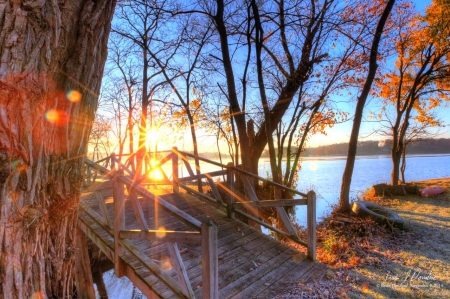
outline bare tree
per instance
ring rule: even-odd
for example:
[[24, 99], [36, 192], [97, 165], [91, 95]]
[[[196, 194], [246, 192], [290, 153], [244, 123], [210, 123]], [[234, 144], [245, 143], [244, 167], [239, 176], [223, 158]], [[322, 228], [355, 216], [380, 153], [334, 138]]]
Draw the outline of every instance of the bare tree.
[[[149, 110], [152, 105], [152, 98], [159, 88], [165, 84], [165, 80], [161, 76], [162, 70], [157, 68], [150, 55], [150, 51], [157, 52], [166, 52], [165, 36], [169, 34], [161, 29], [165, 21], [165, 15], [161, 8], [165, 5], [166, 1], [140, 1], [136, 0], [131, 2], [121, 2], [116, 12], [117, 24], [112, 28], [113, 33], [131, 41], [133, 49], [138, 57], [139, 68], [142, 72], [138, 81], [141, 83], [141, 114], [139, 126], [139, 133], [137, 153], [137, 168], [136, 172], [139, 176], [143, 169], [143, 165], [146, 149], [146, 141], [149, 119]], [[128, 80], [129, 85], [134, 82]]]
[[89, 137], [89, 148], [91, 151], [91, 156], [90, 156], [93, 161], [101, 159], [110, 155], [111, 144], [109, 134], [111, 131], [111, 120], [107, 119], [105, 116], [97, 114]]
[[370, 57], [368, 74], [356, 106], [352, 129], [350, 137], [348, 154], [342, 180], [339, 203], [340, 209], [345, 211], [350, 209], [350, 205], [349, 199], [351, 182], [355, 161], [359, 132], [362, 119], [364, 107], [372, 86], [373, 81], [375, 77], [378, 65], [377, 62], [378, 51], [379, 45], [384, 28], [393, 6], [394, 6], [395, 0], [389, 0], [385, 6], [377, 25], [370, 50]]

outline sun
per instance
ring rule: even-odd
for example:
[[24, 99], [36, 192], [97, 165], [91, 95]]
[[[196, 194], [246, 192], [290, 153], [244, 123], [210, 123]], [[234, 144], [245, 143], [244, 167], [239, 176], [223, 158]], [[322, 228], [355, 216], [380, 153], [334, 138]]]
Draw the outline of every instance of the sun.
[[146, 136], [146, 140], [147, 144], [151, 147], [151, 146], [156, 144], [158, 142], [159, 138], [159, 133], [157, 129], [156, 128], [152, 128], [148, 130], [147, 131]]
[[317, 170], [318, 167], [317, 162], [313, 161], [312, 160], [309, 164], [309, 169], [313, 171]]

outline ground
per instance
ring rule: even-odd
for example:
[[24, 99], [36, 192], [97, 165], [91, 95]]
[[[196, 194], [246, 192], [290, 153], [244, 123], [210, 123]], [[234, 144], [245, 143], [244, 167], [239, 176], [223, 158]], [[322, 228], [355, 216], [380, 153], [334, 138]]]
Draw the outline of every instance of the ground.
[[422, 198], [416, 195], [362, 198], [390, 208], [402, 217], [406, 224], [404, 230], [390, 229], [379, 225], [371, 220], [336, 212], [318, 226], [318, 246], [317, 250], [318, 260], [327, 264], [331, 268], [319, 280], [300, 282], [286, 294], [280, 295], [276, 299], [302, 298], [450, 298], [450, 178], [415, 182], [421, 188], [433, 185], [440, 185], [447, 189], [445, 193], [432, 198]]

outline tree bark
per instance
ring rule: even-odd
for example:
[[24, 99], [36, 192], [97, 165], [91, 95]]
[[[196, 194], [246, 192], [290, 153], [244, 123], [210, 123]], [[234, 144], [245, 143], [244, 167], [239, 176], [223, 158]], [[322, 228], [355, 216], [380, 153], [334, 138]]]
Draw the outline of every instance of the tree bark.
[[107, 41], [115, 5], [115, 0], [41, 1], [13, 1], [0, 2], [0, 207], [0, 298], [71, 298], [73, 291], [73, 275], [78, 201], [83, 178], [83, 159], [87, 150], [87, 143], [95, 113], [104, 65], [107, 53]]
[[340, 200], [339, 204], [341, 209], [345, 211], [350, 209], [349, 196], [352, 177], [355, 161], [360, 126], [361, 124], [364, 107], [372, 85], [376, 72], [378, 66], [377, 61], [378, 48], [384, 28], [385, 24], [395, 2], [395, 0], [389, 0], [378, 23], [375, 33], [371, 48], [369, 67], [367, 78], [360, 96], [357, 103], [349, 144], [348, 154], [345, 169], [343, 175], [340, 194]]

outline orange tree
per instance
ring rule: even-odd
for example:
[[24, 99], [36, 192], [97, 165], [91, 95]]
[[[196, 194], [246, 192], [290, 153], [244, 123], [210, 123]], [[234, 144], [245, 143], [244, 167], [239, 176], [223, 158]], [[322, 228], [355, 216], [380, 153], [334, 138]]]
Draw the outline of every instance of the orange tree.
[[382, 113], [388, 117], [393, 142], [391, 156], [393, 165], [391, 177], [391, 183], [397, 186], [399, 179], [401, 157], [407, 142], [407, 134], [412, 118], [419, 123], [434, 125], [439, 124], [433, 117], [434, 110], [450, 99], [450, 43], [448, 39], [450, 35], [450, 0], [433, 0], [432, 4], [428, 7], [424, 16], [402, 13], [405, 18], [402, 23], [406, 26], [398, 26], [394, 39], [396, 55], [395, 69], [383, 73], [384, 78], [378, 82], [379, 87], [379, 95], [382, 99], [385, 107], [391, 106], [393, 109], [382, 108]]

